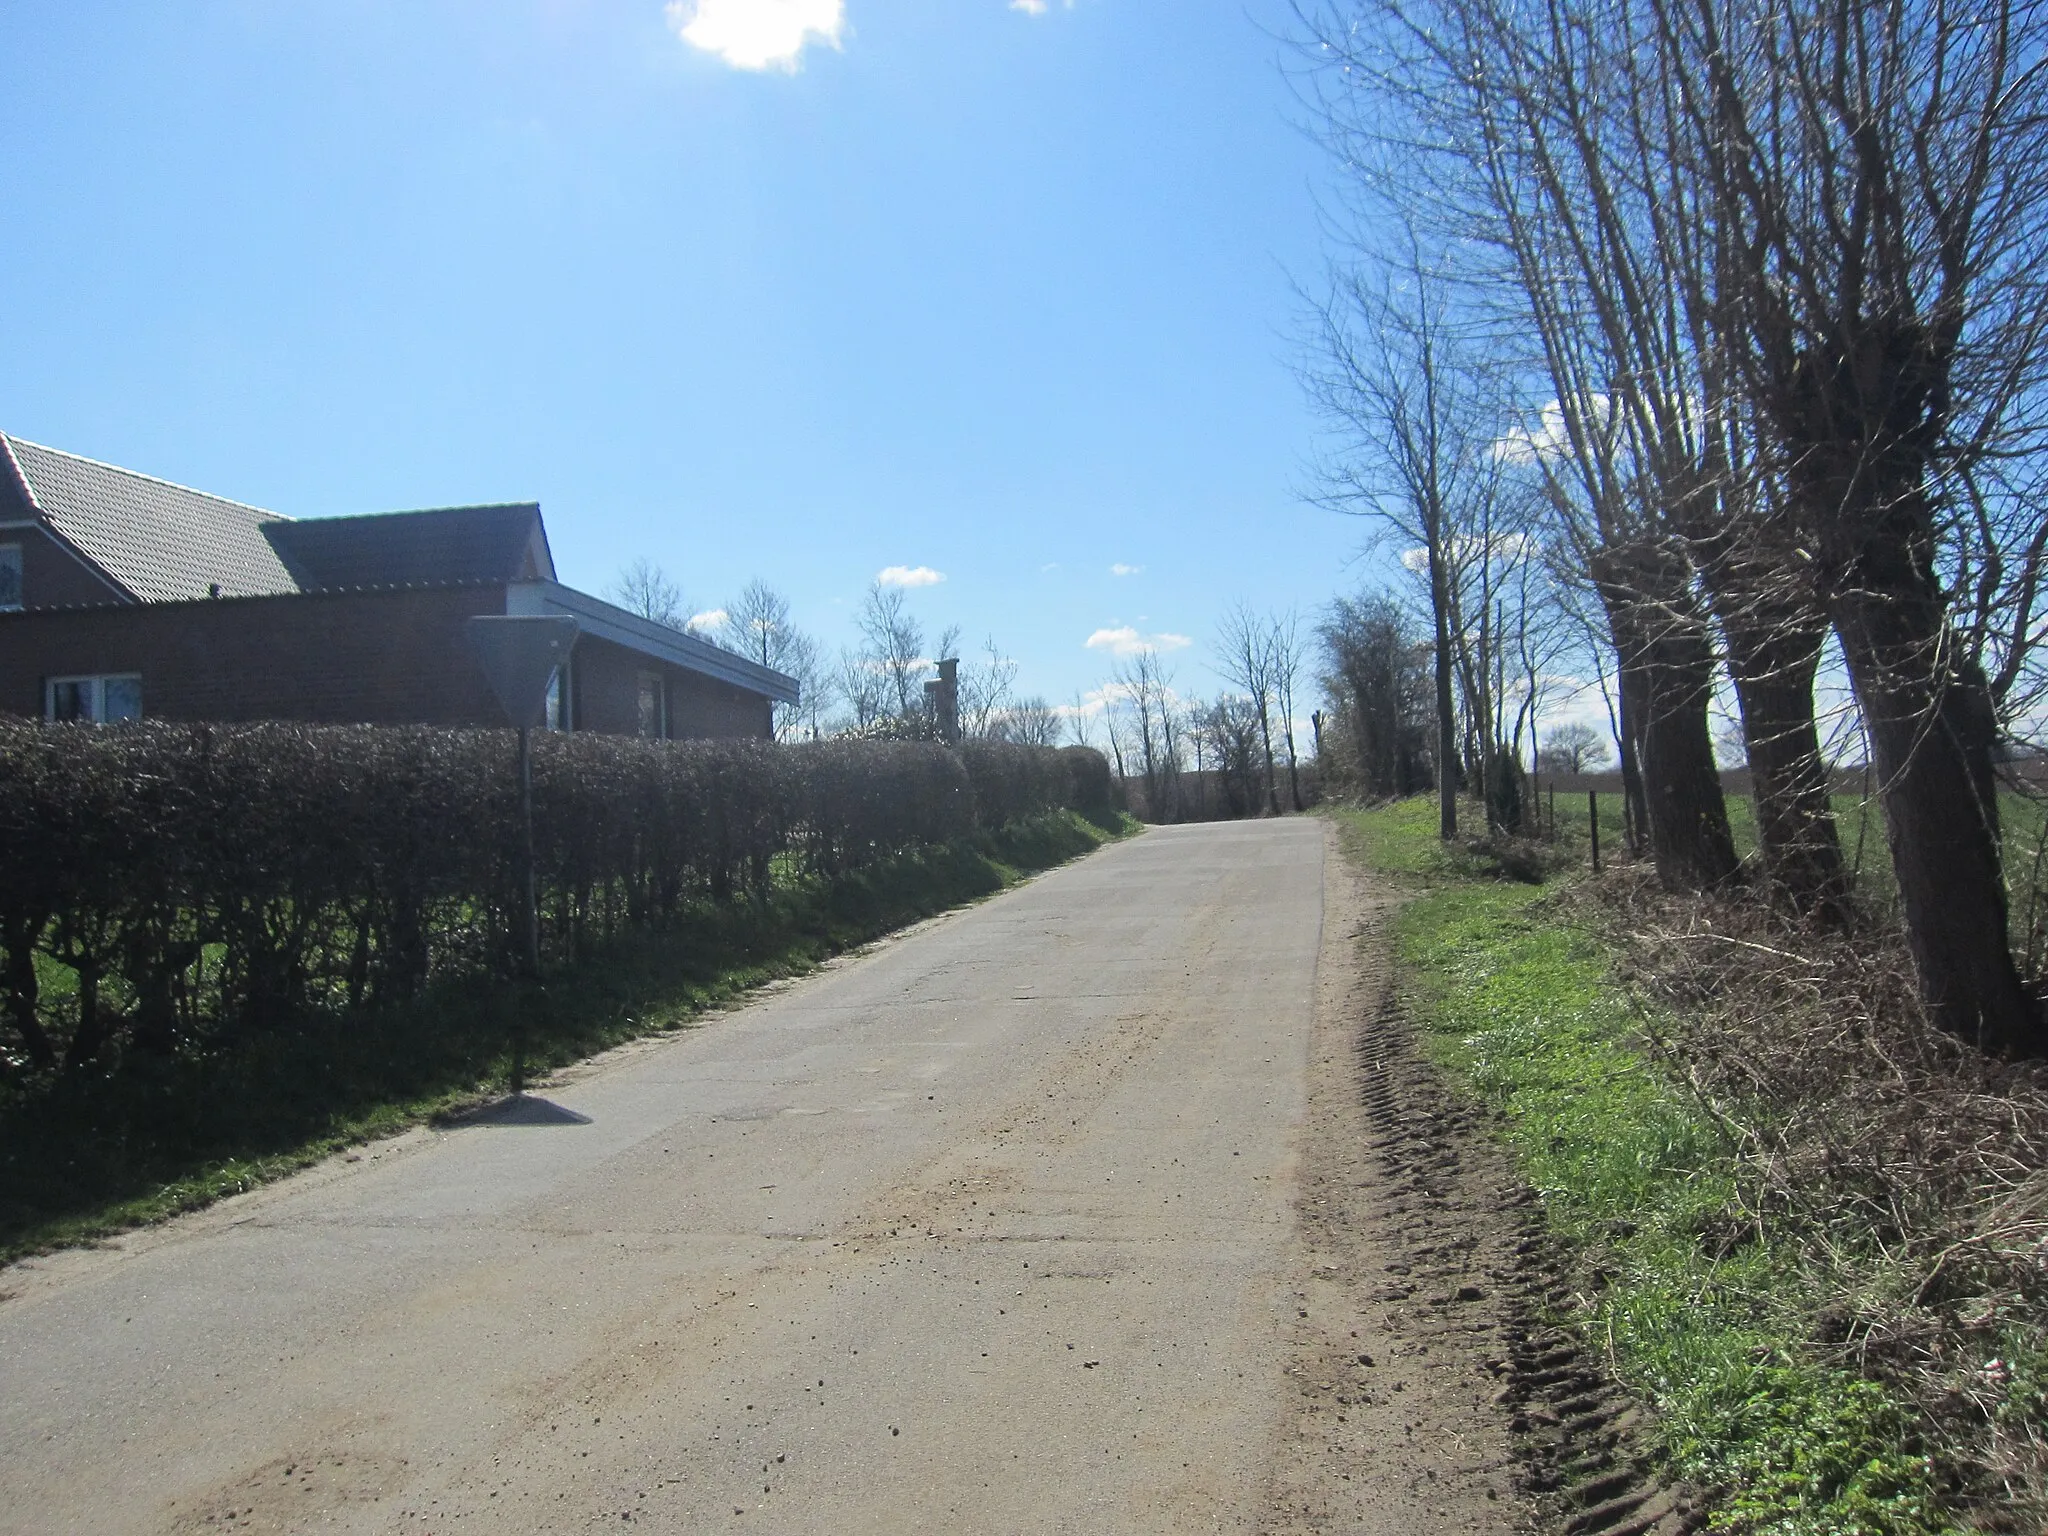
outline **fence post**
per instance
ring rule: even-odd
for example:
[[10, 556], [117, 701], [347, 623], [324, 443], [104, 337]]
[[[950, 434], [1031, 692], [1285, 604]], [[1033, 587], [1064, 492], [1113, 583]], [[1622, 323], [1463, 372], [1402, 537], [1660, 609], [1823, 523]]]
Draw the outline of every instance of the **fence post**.
[[1596, 873], [1600, 872], [1601, 866], [1598, 813], [1598, 798], [1597, 791], [1588, 790], [1590, 840], [1592, 869]]

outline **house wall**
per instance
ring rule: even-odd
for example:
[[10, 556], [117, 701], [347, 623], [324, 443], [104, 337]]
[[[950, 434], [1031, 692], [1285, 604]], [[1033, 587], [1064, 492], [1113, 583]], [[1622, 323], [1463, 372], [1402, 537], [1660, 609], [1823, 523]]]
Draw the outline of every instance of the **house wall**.
[[19, 544], [23, 553], [22, 597], [25, 609], [102, 604], [121, 600], [121, 591], [59, 541], [38, 527], [0, 528], [0, 544]]
[[503, 587], [396, 592], [315, 594], [0, 615], [0, 712], [38, 717], [43, 713], [43, 679], [70, 674], [140, 673], [144, 716], [157, 719], [233, 721], [282, 719], [348, 723], [496, 724], [502, 716], [460, 630], [467, 616], [503, 610]]
[[[462, 633], [466, 618], [505, 610], [504, 587], [315, 594], [0, 614], [0, 713], [41, 718], [44, 680], [53, 676], [140, 673], [144, 716], [155, 719], [234, 721], [281, 719], [345, 723], [497, 726], [504, 717]], [[643, 671], [659, 672], [667, 688], [669, 735], [680, 738], [770, 735], [768, 699], [587, 635], [578, 640], [572, 664], [572, 708], [575, 729], [634, 735], [638, 726], [638, 678]]]
[[577, 641], [572, 664], [574, 728], [616, 734], [637, 734], [639, 723], [639, 677], [644, 673], [659, 674], [666, 690], [668, 735], [676, 740], [727, 737], [768, 737], [771, 733], [770, 700], [732, 685], [655, 659], [588, 634]]

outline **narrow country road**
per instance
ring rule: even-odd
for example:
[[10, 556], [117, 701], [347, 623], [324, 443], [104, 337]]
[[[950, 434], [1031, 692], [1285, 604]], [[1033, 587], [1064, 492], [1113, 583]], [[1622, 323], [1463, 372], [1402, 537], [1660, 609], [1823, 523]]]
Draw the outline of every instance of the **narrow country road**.
[[105, 1250], [53, 1256], [0, 1277], [0, 1531], [29, 1533], [198, 1531], [535, 1532], [618, 1530], [1185, 1532], [1268, 1528], [1277, 1467], [1300, 1432], [1290, 1366], [1305, 1308], [1297, 1212], [1323, 925], [1327, 829], [1299, 820], [1157, 830], [788, 986], [687, 1034], [640, 1043], [561, 1077], [511, 1120], [412, 1134]]

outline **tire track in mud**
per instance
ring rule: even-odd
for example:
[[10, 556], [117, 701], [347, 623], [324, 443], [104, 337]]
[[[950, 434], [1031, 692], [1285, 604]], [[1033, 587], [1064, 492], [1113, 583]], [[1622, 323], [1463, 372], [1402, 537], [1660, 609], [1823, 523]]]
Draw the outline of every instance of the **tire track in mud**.
[[1562, 1536], [1681, 1536], [1699, 1529], [1704, 1519], [1686, 1492], [1663, 1479], [1642, 1433], [1648, 1417], [1586, 1347], [1569, 1319], [1583, 1307], [1568, 1277], [1566, 1255], [1547, 1233], [1537, 1197], [1518, 1177], [1479, 1105], [1447, 1083], [1421, 1052], [1415, 1025], [1391, 985], [1385, 984], [1357, 1025], [1355, 1081], [1373, 1162], [1385, 1182], [1382, 1214], [1389, 1246], [1399, 1253], [1383, 1265], [1388, 1279], [1378, 1292], [1382, 1304], [1498, 1383], [1489, 1400], [1510, 1434], [1517, 1490], [1533, 1508], [1538, 1528]]

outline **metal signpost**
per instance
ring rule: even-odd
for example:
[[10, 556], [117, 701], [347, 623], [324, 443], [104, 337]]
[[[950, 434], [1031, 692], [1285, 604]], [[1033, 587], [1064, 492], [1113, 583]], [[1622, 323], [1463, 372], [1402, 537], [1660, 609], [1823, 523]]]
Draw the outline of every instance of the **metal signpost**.
[[[466, 626], [469, 642], [509, 722], [517, 728], [522, 829], [519, 881], [522, 895], [521, 971], [529, 985], [538, 981], [540, 973], [537, 877], [532, 808], [531, 730], [544, 722], [550, 687], [573, 647], [580, 628], [573, 617], [487, 615], [469, 618]], [[514, 1029], [511, 1089], [515, 1097], [524, 1092], [524, 1007]]]

